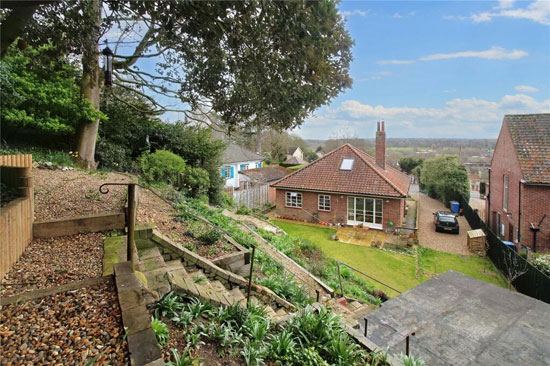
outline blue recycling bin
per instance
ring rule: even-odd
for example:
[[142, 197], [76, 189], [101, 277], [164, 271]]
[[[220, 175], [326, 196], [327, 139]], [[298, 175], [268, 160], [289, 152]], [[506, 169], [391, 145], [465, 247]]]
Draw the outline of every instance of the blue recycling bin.
[[510, 241], [502, 241], [502, 243], [511, 249], [515, 251], [516, 249], [516, 247], [514, 243]]
[[455, 201], [450, 201], [450, 207], [452, 212], [458, 214], [460, 211], [460, 206], [459, 202]]

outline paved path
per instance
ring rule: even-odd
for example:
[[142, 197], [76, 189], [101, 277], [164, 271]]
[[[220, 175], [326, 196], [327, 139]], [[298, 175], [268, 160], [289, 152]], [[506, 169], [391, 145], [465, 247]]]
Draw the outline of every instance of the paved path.
[[449, 210], [440, 201], [433, 199], [422, 193], [418, 193], [415, 198], [419, 199], [420, 203], [420, 211], [419, 228], [418, 232], [420, 244], [425, 247], [437, 250], [456, 254], [471, 255], [467, 247], [467, 231], [471, 229], [464, 216], [459, 216], [460, 234], [458, 235], [447, 233], [441, 233], [435, 232], [433, 221], [433, 212], [440, 210]]

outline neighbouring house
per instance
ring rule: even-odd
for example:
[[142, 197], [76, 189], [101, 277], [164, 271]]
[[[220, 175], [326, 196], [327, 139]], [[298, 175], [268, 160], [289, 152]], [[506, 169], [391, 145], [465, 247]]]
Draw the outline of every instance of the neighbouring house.
[[223, 159], [223, 164], [220, 169], [221, 175], [225, 180], [225, 187], [231, 187], [238, 190], [240, 187], [239, 172], [250, 169], [253, 169], [262, 167], [262, 163], [265, 159], [263, 156], [233, 143], [229, 143], [225, 151]]
[[[240, 178], [242, 182], [241, 186], [245, 189], [261, 185], [268, 185], [292, 173], [293, 170], [277, 165], [271, 166], [252, 169], [243, 171], [239, 173], [241, 176]], [[268, 201], [275, 204], [276, 192], [274, 187], [268, 187]]]
[[307, 164], [307, 162], [304, 158], [304, 154], [303, 150], [299, 147], [292, 147], [288, 149], [287, 148], [287, 153], [286, 157], [285, 164], [294, 165], [298, 165]]
[[491, 229], [502, 239], [514, 242], [531, 248], [536, 251], [550, 251], [550, 113], [545, 114], [505, 115], [492, 159], [489, 176], [489, 192], [486, 210], [486, 221]]
[[276, 213], [285, 218], [307, 221], [320, 221], [332, 224], [349, 225], [361, 225], [376, 229], [382, 229], [401, 226], [404, 214], [406, 197], [408, 193], [410, 181], [408, 176], [386, 164], [385, 153], [385, 142], [386, 136], [384, 122], [379, 122], [376, 134], [376, 158], [349, 144], [346, 144], [299, 170], [272, 184], [276, 191]]
[[[366, 334], [366, 338], [378, 349], [386, 349], [388, 353], [396, 355], [405, 352], [408, 343], [412, 355], [425, 361], [425, 365], [440, 365], [444, 366], [471, 365], [487, 366], [492, 365], [549, 365], [550, 343], [548, 339], [548, 329], [550, 329], [550, 305], [515, 291], [508, 290], [454, 271], [447, 271], [383, 303], [381, 307], [359, 320], [361, 334]], [[364, 324], [368, 324], [366, 333], [364, 329]]]

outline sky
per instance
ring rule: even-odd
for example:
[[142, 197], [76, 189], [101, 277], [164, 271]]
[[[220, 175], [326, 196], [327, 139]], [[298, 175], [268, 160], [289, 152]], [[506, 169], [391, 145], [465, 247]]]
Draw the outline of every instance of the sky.
[[[339, 4], [339, 11], [346, 20], [346, 26], [355, 42], [350, 74], [353, 79], [353, 86], [319, 109], [293, 132], [305, 139], [327, 139], [339, 136], [374, 138], [376, 121], [385, 120], [388, 138], [497, 138], [505, 114], [550, 112], [550, 0], [452, 1], [344, 1]], [[144, 32], [138, 30], [134, 38], [130, 34], [123, 39], [131, 44], [119, 44], [119, 54], [130, 54], [135, 45], [130, 42]], [[145, 70], [154, 70], [155, 59], [144, 59], [137, 62]], [[165, 119], [174, 121], [183, 118], [183, 113], [173, 112], [164, 114]], [[113, 29], [103, 39], [117, 40], [121, 30]], [[161, 103], [174, 103], [162, 100], [157, 97]]]
[[497, 138], [505, 114], [550, 112], [550, 0], [531, 1], [404, 1], [344, 1], [339, 5], [340, 13], [346, 18], [347, 28], [355, 42], [350, 73], [354, 85], [319, 110], [294, 132], [305, 139], [325, 139], [341, 135], [374, 138], [375, 122], [384, 119], [388, 138]]

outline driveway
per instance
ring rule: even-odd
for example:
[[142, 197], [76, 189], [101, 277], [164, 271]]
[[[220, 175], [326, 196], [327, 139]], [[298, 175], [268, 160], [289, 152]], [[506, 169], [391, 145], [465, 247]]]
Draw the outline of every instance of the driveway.
[[415, 198], [419, 199], [420, 205], [420, 213], [418, 233], [420, 244], [425, 247], [437, 250], [456, 254], [467, 255], [473, 254], [467, 249], [467, 231], [471, 229], [464, 216], [458, 216], [460, 231], [459, 235], [447, 233], [439, 233], [434, 231], [433, 216], [433, 212], [440, 210], [449, 210], [440, 201], [433, 199], [422, 193], [416, 193]]

